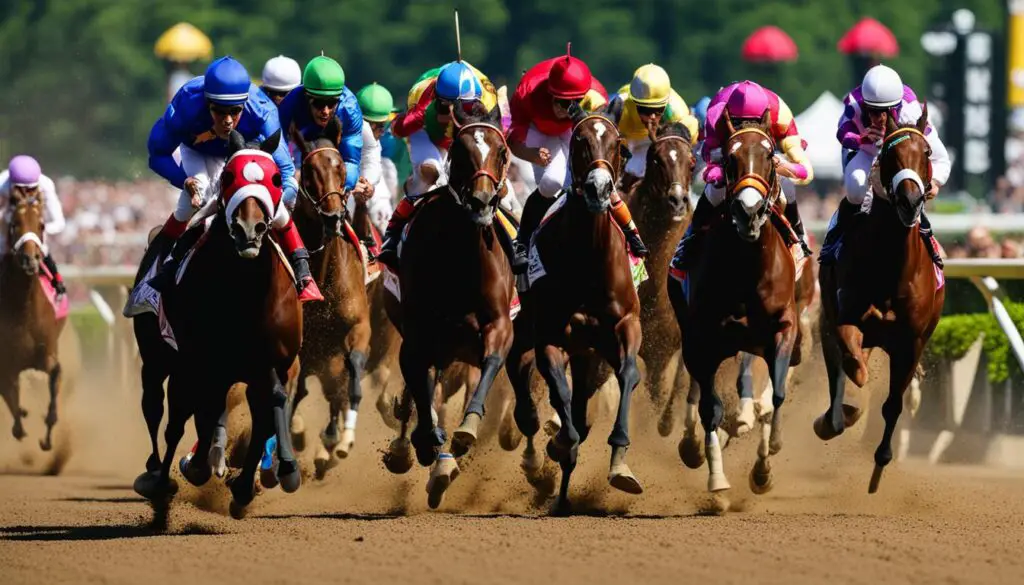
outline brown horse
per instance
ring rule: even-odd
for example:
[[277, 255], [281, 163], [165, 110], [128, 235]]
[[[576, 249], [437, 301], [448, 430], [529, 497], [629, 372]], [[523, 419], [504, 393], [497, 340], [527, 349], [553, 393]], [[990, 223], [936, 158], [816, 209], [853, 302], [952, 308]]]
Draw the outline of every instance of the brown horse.
[[[761, 423], [767, 426], [758, 449], [758, 460], [751, 471], [750, 486], [755, 493], [765, 493], [773, 487], [769, 457], [781, 448], [780, 408], [785, 398], [786, 377], [798, 332], [795, 298], [795, 262], [784, 237], [772, 219], [781, 189], [773, 160], [775, 145], [769, 131], [768, 113], [760, 120], [749, 121], [736, 128], [727, 112], [723, 118], [724, 129], [729, 137], [724, 146], [728, 204], [720, 207], [730, 212], [732, 222], [718, 221], [712, 226], [698, 262], [688, 275], [688, 295], [676, 294], [673, 300], [679, 325], [691, 343], [683, 342], [683, 361], [699, 388], [699, 415], [705, 431], [705, 452], [709, 465], [708, 491], [719, 492], [731, 487], [724, 473], [718, 429], [723, 420], [723, 405], [715, 386], [715, 375], [721, 363], [741, 350], [758, 355], [767, 361], [773, 391], [770, 408], [762, 408]], [[687, 465], [700, 467], [699, 442], [691, 435], [685, 435], [679, 449]]]
[[633, 184], [626, 199], [640, 233], [644, 236], [651, 254], [647, 263], [650, 279], [640, 286], [641, 322], [644, 334], [640, 354], [646, 367], [648, 391], [654, 403], [664, 408], [658, 431], [665, 437], [671, 433], [672, 416], [670, 397], [682, 393], [686, 370], [679, 364], [674, 381], [668, 379], [668, 365], [681, 346], [681, 336], [668, 295], [667, 285], [669, 264], [676, 246], [686, 229], [692, 209], [689, 197], [689, 190], [695, 162], [689, 131], [682, 123], [662, 125], [651, 137], [651, 145], [647, 152], [646, 171], [642, 180]]
[[[617, 415], [608, 443], [613, 448], [608, 481], [613, 487], [632, 494], [642, 493], [642, 487], [624, 460], [629, 443], [629, 409], [631, 396], [641, 379], [637, 359], [642, 340], [639, 299], [634, 288], [624, 236], [610, 214], [610, 199], [623, 165], [624, 144], [614, 123], [599, 115], [588, 115], [573, 107], [574, 129], [570, 141], [571, 187], [559, 209], [533, 234], [530, 255], [531, 302], [536, 312], [534, 321], [536, 366], [548, 385], [550, 401], [561, 421], [560, 429], [548, 444], [548, 455], [559, 463], [562, 473], [556, 512], [563, 513], [569, 510], [568, 488], [581, 443], [586, 440], [591, 426], [586, 416], [587, 403], [605, 379], [604, 362], [613, 369], [621, 391]], [[566, 374], [566, 365], [571, 367], [573, 383], [571, 390]]]
[[914, 376], [924, 348], [940, 317], [945, 296], [929, 253], [919, 235], [918, 223], [931, 183], [930, 148], [924, 136], [927, 125], [926, 106], [917, 124], [898, 127], [890, 116], [879, 160], [880, 191], [876, 186], [870, 213], [853, 216], [860, 229], [849, 229], [837, 263], [822, 266], [819, 275], [822, 294], [821, 338], [828, 373], [831, 402], [829, 410], [814, 421], [814, 429], [820, 438], [828, 440], [840, 434], [860, 417], [861, 410], [844, 404], [845, 373], [859, 388], [868, 380], [867, 363], [871, 348], [882, 348], [889, 356], [889, 392], [882, 409], [885, 426], [882, 439], [875, 453], [875, 465], [868, 492], [876, 492], [884, 469], [892, 459], [891, 439], [903, 407], [903, 394]]
[[26, 436], [21, 419], [28, 415], [20, 403], [20, 375], [22, 371], [32, 369], [47, 373], [49, 378], [50, 401], [45, 421], [47, 427], [46, 436], [39, 443], [42, 450], [49, 451], [52, 447], [52, 430], [57, 421], [57, 403], [62, 381], [62, 372], [58, 354], [58, 340], [66, 319], [58, 319], [40, 281], [43, 253], [43, 201], [38, 191], [12, 185], [9, 203], [10, 215], [7, 238], [10, 249], [0, 257], [0, 328], [5, 334], [4, 348], [0, 353], [0, 391], [13, 417], [12, 435], [20, 441]]
[[[287, 410], [285, 385], [298, 354], [302, 335], [302, 312], [289, 268], [274, 245], [265, 241], [274, 214], [254, 192], [254, 177], [262, 177], [274, 185], [281, 185], [278, 177], [266, 177], [266, 172], [280, 173], [267, 154], [274, 151], [281, 136], [277, 133], [254, 149], [244, 144], [240, 133], [231, 133], [231, 154], [221, 176], [221, 196], [210, 203], [216, 211], [204, 240], [191, 254], [191, 259], [177, 286], [164, 293], [164, 309], [176, 340], [178, 355], [172, 367], [168, 390], [169, 415], [165, 436], [167, 447], [160, 471], [153, 482], [144, 482], [144, 495], [159, 500], [174, 492], [169, 477], [171, 463], [186, 422], [194, 413], [199, 441], [193, 456], [182, 465], [182, 474], [194, 485], [203, 485], [213, 474], [208, 456], [218, 422], [225, 409], [228, 390], [236, 383], [245, 383], [253, 429], [240, 474], [231, 483], [231, 514], [239, 518], [255, 495], [254, 477], [268, 437], [277, 434], [278, 477], [285, 492], [295, 491], [300, 485], [300, 472], [292, 450]], [[238, 189], [238, 201], [224, 199]]]
[[[312, 374], [319, 379], [323, 394], [330, 404], [329, 423], [320, 436], [322, 445], [315, 456], [317, 476], [321, 477], [341, 458], [347, 457], [354, 444], [357, 413], [362, 397], [361, 383], [367, 362], [371, 335], [369, 307], [364, 279], [363, 259], [358, 245], [347, 236], [348, 223], [346, 205], [349, 193], [344, 191], [345, 165], [336, 146], [340, 140], [342, 126], [333, 117], [322, 137], [310, 143], [297, 132], [292, 135], [302, 154], [301, 177], [302, 189], [294, 211], [294, 220], [303, 240], [311, 249], [311, 270], [325, 297], [325, 301], [312, 304], [304, 309], [304, 341], [300, 357], [301, 368], [293, 412], [307, 394], [306, 379]], [[302, 418], [296, 413], [293, 417], [293, 430], [298, 445], [304, 444]], [[343, 432], [339, 431], [339, 417], [345, 402], [349, 404], [345, 416]]]

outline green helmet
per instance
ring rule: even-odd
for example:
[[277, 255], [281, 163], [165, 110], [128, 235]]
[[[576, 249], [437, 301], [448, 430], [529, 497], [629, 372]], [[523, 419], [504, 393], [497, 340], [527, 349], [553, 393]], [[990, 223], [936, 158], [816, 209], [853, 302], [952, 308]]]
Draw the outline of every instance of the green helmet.
[[362, 111], [363, 118], [370, 122], [386, 122], [389, 118], [394, 108], [394, 101], [390, 92], [384, 87], [375, 82], [359, 90], [357, 97], [358, 103]]
[[343, 69], [334, 59], [322, 55], [316, 57], [309, 61], [304, 70], [302, 78], [302, 83], [305, 90], [310, 95], [326, 97], [337, 97], [342, 94], [345, 83], [345, 75]]

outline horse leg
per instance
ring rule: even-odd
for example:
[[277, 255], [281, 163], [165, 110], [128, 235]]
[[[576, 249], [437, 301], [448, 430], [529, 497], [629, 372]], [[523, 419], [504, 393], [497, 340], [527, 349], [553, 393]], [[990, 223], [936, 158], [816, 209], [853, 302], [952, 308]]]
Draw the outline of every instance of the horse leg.
[[57, 409], [57, 401], [62, 379], [62, 370], [60, 364], [54, 356], [48, 360], [48, 383], [50, 399], [45, 419], [46, 429], [45, 438], [39, 441], [40, 448], [44, 451], [48, 451], [52, 449], [52, 431], [58, 420]]
[[413, 456], [408, 434], [409, 421], [411, 417], [412, 407], [411, 393], [405, 388], [400, 397], [395, 398], [394, 415], [399, 424], [399, 435], [392, 440], [382, 458], [384, 465], [392, 474], [404, 474], [412, 468], [413, 462]]
[[195, 425], [198, 439], [193, 452], [181, 458], [179, 468], [183, 476], [192, 484], [196, 486], [203, 486], [213, 474], [215, 461], [210, 457], [219, 455], [214, 449], [215, 437], [222, 422], [226, 423], [226, 401], [222, 392], [220, 384], [202, 385], [202, 390], [197, 396], [212, 395], [209, 403], [200, 403], [194, 414]]
[[[781, 420], [781, 408], [786, 398], [786, 385], [790, 362], [796, 337], [795, 325], [783, 332], [775, 334], [775, 345], [771, 352], [766, 352], [769, 368], [769, 374], [772, 386], [772, 403], [773, 409], [771, 425], [770, 452], [773, 456], [781, 450], [783, 442]], [[796, 323], [795, 318], [790, 322]]]
[[[277, 370], [272, 369], [270, 373], [270, 402], [273, 430], [277, 437], [277, 457], [278, 461], [277, 478], [284, 492], [289, 493], [295, 492], [301, 486], [301, 475], [291, 438], [291, 432], [288, 425], [289, 419], [287, 406], [288, 400], [288, 394], [280, 374]], [[262, 442], [257, 445], [262, 451], [263, 446]], [[285, 379], [288, 372], [284, 372]]]
[[139, 495], [153, 501], [173, 496], [178, 491], [178, 483], [170, 477], [171, 466], [175, 458], [177, 447], [184, 433], [184, 426], [195, 410], [194, 395], [190, 386], [190, 382], [184, 382], [172, 374], [168, 381], [167, 397], [168, 407], [168, 420], [164, 431], [165, 451], [160, 470], [154, 481], [140, 482], [141, 477], [136, 480], [134, 488]]
[[608, 479], [612, 487], [631, 494], [639, 494], [643, 492], [641, 484], [631, 471], [625, 460], [626, 452], [630, 444], [629, 433], [629, 413], [632, 394], [640, 380], [640, 373], [637, 366], [635, 353], [627, 353], [616, 375], [620, 390], [620, 397], [617, 414], [608, 442], [612, 449], [610, 467]]
[[22, 420], [28, 413], [20, 406], [20, 377], [18, 372], [9, 375], [2, 388], [2, 396], [10, 411], [14, 421], [12, 429], [12, 434], [16, 440], [21, 441], [26, 435], [23, 425]]
[[513, 345], [506, 363], [506, 371], [514, 393], [513, 417], [517, 428], [527, 440], [527, 444], [522, 454], [521, 467], [529, 477], [537, 473], [543, 465], [543, 457], [536, 448], [534, 440], [540, 429], [538, 411], [532, 395], [531, 376], [534, 363], [532, 348], [528, 347], [520, 339], [520, 335], [516, 335], [513, 340]]
[[676, 405], [681, 401], [683, 390], [687, 385], [687, 372], [680, 353], [673, 381], [667, 401], [658, 423], [658, 432], [663, 437], [667, 437], [671, 435], [676, 421]]
[[705, 446], [702, 438], [697, 432], [697, 426], [699, 418], [698, 406], [702, 393], [696, 378], [691, 372], [686, 404], [686, 409], [684, 421], [684, 433], [678, 444], [678, 452], [681, 460], [689, 469], [698, 469], [705, 463]]
[[[718, 428], [723, 419], [723, 405], [714, 384], [715, 374], [721, 362], [721, 357], [711, 355], [694, 348], [692, 357], [688, 356], [688, 352], [684, 349], [687, 365], [701, 389], [698, 406], [700, 420], [705, 432], [705, 454], [709, 467], [708, 491], [713, 492], [725, 491], [731, 487], [724, 473], [724, 466]], [[714, 343], [711, 339], [705, 343]]]
[[156, 473], [160, 467], [160, 459], [158, 443], [159, 428], [164, 414], [164, 393], [163, 382], [167, 375], [163, 369], [144, 362], [141, 369], [142, 389], [142, 409], [151, 441], [152, 452], [146, 463], [147, 473]]
[[556, 502], [556, 511], [565, 512], [569, 510], [568, 488], [571, 474], [576, 465], [580, 436], [574, 426], [570, 410], [571, 392], [566, 374], [566, 365], [562, 350], [554, 345], [545, 345], [536, 352], [538, 370], [549, 386], [549, 401], [559, 416], [562, 424], [558, 432], [547, 444], [547, 455], [559, 463], [562, 473], [559, 496]]
[[333, 362], [323, 371], [319, 372], [317, 376], [320, 381], [323, 395], [329, 405], [329, 418], [326, 426], [319, 436], [320, 442], [316, 449], [316, 453], [314, 457], [315, 475], [316, 479], [323, 479], [328, 471], [337, 465], [338, 461], [333, 455], [334, 449], [341, 441], [339, 425], [340, 414], [343, 407], [343, 401], [342, 389], [344, 381], [340, 379], [340, 369], [336, 373]]
[[434, 377], [430, 363], [419, 348], [421, 344], [409, 335], [401, 347], [400, 354], [400, 365], [406, 385], [406, 392], [410, 392], [417, 411], [417, 424], [411, 436], [411, 441], [416, 453], [418, 462], [423, 466], [430, 466], [435, 460], [440, 448], [446, 443], [446, 436], [444, 430], [437, 427], [433, 418], [432, 400], [435, 388]]
[[476, 440], [480, 423], [484, 414], [484, 405], [497, 375], [504, 364], [512, 344], [512, 322], [505, 313], [483, 328], [483, 353], [484, 357], [479, 381], [466, 408], [462, 423], [452, 436], [452, 453], [456, 458], [466, 454]]
[[218, 478], [222, 478], [226, 475], [227, 467], [226, 452], [227, 454], [227, 426], [228, 410], [226, 406], [221, 412], [214, 427], [210, 449], [208, 453], [208, 460], [212, 471]]
[[354, 445], [355, 439], [355, 434], [358, 412], [362, 397], [362, 381], [367, 360], [367, 354], [361, 351], [353, 350], [347, 354], [345, 364], [348, 377], [348, 392], [349, 406], [345, 416], [343, 434], [335, 452], [336, 456], [340, 458], [346, 458]]
[[240, 519], [245, 516], [247, 507], [255, 497], [255, 475], [264, 450], [264, 446], [271, 434], [273, 422], [273, 414], [268, 399], [271, 389], [265, 380], [252, 380], [247, 384], [246, 395], [252, 423], [250, 440], [245, 454], [241, 471], [230, 483], [232, 498], [229, 508], [232, 518]]
[[753, 363], [755, 355], [745, 352], [740, 352], [740, 358], [739, 371], [737, 379], [737, 388], [739, 395], [739, 413], [737, 417], [737, 426], [735, 430], [735, 436], [740, 436], [747, 433], [752, 429], [755, 422], [753, 382]]
[[882, 412], [885, 423], [882, 439], [874, 454], [875, 465], [869, 485], [869, 494], [877, 492], [884, 468], [890, 463], [893, 457], [891, 441], [903, 408], [903, 395], [914, 376], [924, 345], [923, 340], [913, 340], [891, 345], [887, 349], [890, 357], [889, 380], [889, 393], [882, 407]]
[[827, 411], [814, 420], [813, 427], [817, 436], [824, 441], [830, 440], [842, 434], [847, 426], [847, 420], [851, 424], [859, 418], [858, 409], [844, 404], [845, 395], [846, 375], [842, 366], [842, 354], [834, 328], [824, 316], [820, 321], [820, 330], [821, 344], [828, 377], [830, 400], [830, 405]]
[[298, 409], [301, 402], [308, 396], [307, 377], [310, 375], [306, 368], [304, 363], [300, 363], [300, 372], [296, 384], [296, 391], [291, 403], [291, 432], [294, 448], [299, 451], [304, 451], [306, 446], [305, 425], [303, 417], [298, 413]]

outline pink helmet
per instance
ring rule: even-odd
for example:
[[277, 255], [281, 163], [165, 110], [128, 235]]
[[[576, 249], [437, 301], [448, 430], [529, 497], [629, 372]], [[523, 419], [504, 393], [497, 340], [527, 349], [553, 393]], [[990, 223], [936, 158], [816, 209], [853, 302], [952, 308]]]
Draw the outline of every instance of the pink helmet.
[[734, 118], [760, 118], [770, 106], [767, 92], [759, 85], [751, 81], [744, 81], [735, 85], [727, 101], [726, 108], [730, 116]]
[[9, 167], [9, 180], [14, 185], [32, 187], [38, 184], [40, 179], [41, 171], [40, 165], [33, 157], [26, 155], [19, 155], [10, 160]]

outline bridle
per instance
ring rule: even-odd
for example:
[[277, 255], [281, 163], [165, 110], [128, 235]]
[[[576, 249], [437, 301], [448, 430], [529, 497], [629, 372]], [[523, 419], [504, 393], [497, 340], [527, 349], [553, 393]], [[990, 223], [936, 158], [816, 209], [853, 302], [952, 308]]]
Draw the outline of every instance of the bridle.
[[[902, 169], [895, 173], [889, 184], [885, 186], [887, 193], [890, 197], [895, 194], [897, 186], [904, 180], [910, 180], [917, 184], [922, 193], [927, 193], [932, 179], [932, 166], [930, 157], [926, 157], [928, 161], [928, 168], [924, 179], [916, 170], [908, 168]], [[880, 158], [897, 144], [911, 139], [916, 135], [928, 142], [924, 133], [913, 127], [904, 127], [896, 130], [884, 138], [880, 153]]]
[[[692, 157], [692, 147], [689, 141], [684, 138], [684, 137], [676, 135], [667, 135], [655, 139], [651, 146], [653, 148], [662, 143], [675, 140], [680, 142], [687, 150], [688, 155], [690, 159], [691, 171], [695, 162]], [[669, 190], [678, 185], [681, 189], [686, 190], [680, 181], [671, 181], [668, 186]]]
[[[325, 200], [332, 195], [338, 195], [344, 204], [345, 196], [341, 190], [332, 190], [322, 194], [319, 198], [315, 198], [302, 186], [300, 181], [300, 191], [314, 207], [315, 211], [321, 215], [325, 215], [322, 209], [322, 205]], [[335, 146], [327, 146], [315, 149], [304, 155], [301, 165], [303, 170], [314, 155], [324, 152], [335, 152], [341, 154]], [[343, 215], [347, 214], [347, 209], [343, 207]]]
[[[612, 185], [618, 185], [618, 169], [608, 160], [604, 158], [594, 158], [585, 170], [584, 177], [593, 170], [603, 167], [609, 172], [612, 178]], [[615, 135], [617, 144], [618, 143], [620, 135], [617, 125], [602, 116], [595, 114], [590, 114], [581, 119], [574, 127], [572, 133], [574, 137], [578, 137], [578, 133], [581, 126], [587, 122], [595, 119], [604, 123], [611, 128]], [[570, 168], [572, 165], [572, 156], [575, 140], [570, 142]], [[576, 175], [573, 171], [573, 187], [574, 191], [579, 189], [575, 179]]]
[[[734, 195], [744, 188], [753, 188], [765, 198], [767, 205], [763, 206], [759, 214], [765, 213], [774, 203], [781, 191], [778, 187], [777, 174], [772, 164], [769, 179], [767, 179], [757, 173], [749, 172], [740, 176], [729, 189], [729, 194]], [[735, 138], [741, 135], [750, 133], [758, 135], [766, 140], [769, 144], [769, 153], [775, 153], [775, 141], [769, 134], [758, 128], [750, 127], [735, 131], [728, 139], [726, 143], [727, 146], [733, 142]]]
[[[457, 188], [453, 185], [450, 179], [448, 183], [448, 189], [456, 199], [461, 203], [468, 194], [464, 191], [470, 190], [477, 178], [484, 177], [490, 180], [494, 186], [495, 192], [497, 193], [511, 163], [511, 157], [506, 157], [505, 165], [497, 174], [486, 168], [477, 169], [472, 175]], [[508, 152], [509, 148], [503, 132], [490, 124], [481, 122], [474, 122], [460, 126], [455, 136], [457, 140], [467, 131], [475, 129], [482, 129], [498, 135], [501, 140], [501, 147], [504, 152]]]

